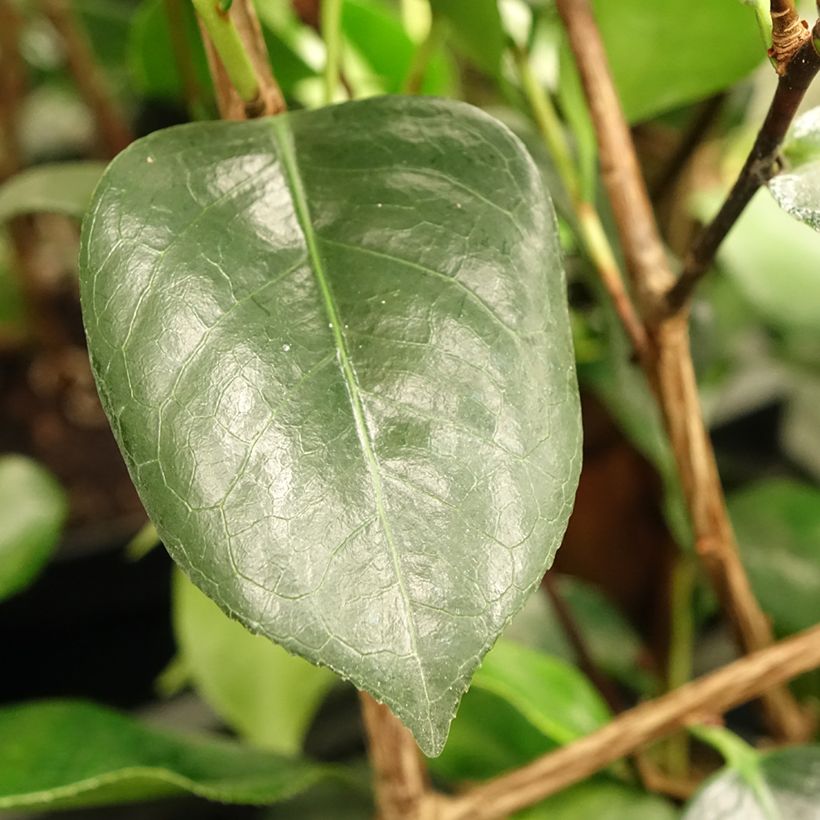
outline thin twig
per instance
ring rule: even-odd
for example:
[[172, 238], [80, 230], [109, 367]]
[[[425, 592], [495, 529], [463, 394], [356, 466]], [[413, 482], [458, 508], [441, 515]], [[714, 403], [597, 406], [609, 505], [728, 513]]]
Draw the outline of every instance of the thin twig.
[[360, 692], [361, 711], [368, 739], [368, 750], [375, 781], [375, 791], [380, 820], [434, 820], [437, 800], [430, 790], [425, 766], [417, 745], [410, 732], [392, 713], [387, 706], [379, 703], [366, 693]]
[[820, 665], [820, 625], [810, 629], [759, 652], [747, 656], [659, 698], [649, 701], [623, 713], [601, 729], [509, 774], [501, 776], [454, 799], [440, 808], [438, 820], [498, 820], [538, 802], [568, 786], [578, 782], [647, 744], [660, 739], [694, 722], [720, 714]]
[[100, 144], [106, 156], [113, 157], [133, 141], [133, 135], [125, 117], [107, 82], [105, 77], [97, 62], [87, 37], [66, 0], [43, 0], [44, 12], [61, 37], [69, 70], [80, 93], [94, 117]]
[[[679, 310], [688, 303], [697, 284], [709, 269], [720, 245], [758, 189], [779, 171], [779, 152], [781, 144], [810, 84], [820, 69], [820, 59], [812, 41], [812, 35], [801, 25], [797, 26], [804, 35], [796, 51], [786, 61], [784, 49], [778, 51], [781, 70], [776, 90], [767, 115], [737, 180], [715, 218], [697, 236], [685, 259], [681, 275], [668, 293], [668, 310], [672, 312]], [[773, 42], [777, 43], [779, 26], [775, 25]], [[820, 20], [815, 26], [815, 34], [820, 37]]]
[[282, 113], [286, 110], [286, 105], [281, 91], [274, 77], [264, 39], [256, 12], [250, 0], [234, 0], [228, 13], [250, 58], [258, 84], [259, 96], [250, 102], [244, 101], [230, 81], [228, 74], [200, 17], [198, 19], [216, 95], [218, 109], [222, 119], [241, 120]]
[[[569, 41], [577, 63], [597, 135], [603, 179], [611, 203], [623, 249], [643, 319], [650, 337], [651, 355], [641, 362], [659, 403], [675, 459], [695, 537], [696, 549], [743, 651], [749, 652], [771, 645], [773, 638], [769, 621], [756, 600], [740, 560], [719, 477], [715, 457], [702, 415], [688, 338], [688, 316], [685, 310], [671, 316], [665, 310], [667, 293], [674, 279], [657, 227], [630, 134], [610, 72], [604, 47], [588, 0], [557, 0], [557, 7], [569, 35]], [[785, 738], [804, 738], [810, 727], [796, 702], [785, 688], [765, 693], [764, 707], [774, 733]]]

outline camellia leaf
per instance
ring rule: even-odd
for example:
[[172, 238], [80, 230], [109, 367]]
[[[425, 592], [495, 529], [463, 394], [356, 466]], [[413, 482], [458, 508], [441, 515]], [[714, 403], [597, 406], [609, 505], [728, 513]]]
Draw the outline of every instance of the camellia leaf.
[[0, 457], [0, 600], [21, 591], [37, 576], [58, 543], [67, 511], [67, 501], [63, 491], [53, 476], [44, 468], [30, 459], [20, 456], [9, 455]]
[[769, 753], [759, 753], [750, 747], [747, 754], [735, 754], [727, 767], [706, 782], [689, 803], [683, 816], [684, 820], [782, 820], [813, 820], [818, 817], [818, 807], [820, 803], [820, 745], [788, 748]]
[[84, 225], [80, 288], [92, 361], [103, 403], [144, 503], [171, 554], [199, 587], [230, 614], [306, 659], [330, 667], [391, 706], [430, 755], [441, 751], [456, 706], [480, 660], [541, 578], [563, 535], [577, 481], [580, 437], [578, 396], [554, 216], [537, 169], [517, 139], [503, 125], [467, 105], [430, 99], [381, 98], [252, 122], [193, 124], [150, 135], [123, 152], [108, 169]]
[[21, 215], [39, 212], [59, 213], [79, 218], [83, 216], [96, 186], [105, 169], [105, 163], [94, 161], [75, 161], [36, 166], [16, 174], [0, 186], [0, 223]]
[[579, 670], [565, 661], [502, 639], [486, 657], [464, 699], [443, 754], [431, 763], [435, 773], [452, 780], [470, 780], [487, 778], [526, 763], [555, 746], [567, 743], [593, 731], [608, 722], [611, 714], [599, 694]]
[[780, 207], [792, 216], [820, 232], [820, 106], [807, 112], [796, 120], [783, 147], [783, 154], [786, 160], [786, 170], [769, 180], [769, 189]]
[[729, 508], [741, 547], [742, 557], [758, 600], [772, 619], [779, 634], [788, 634], [809, 627], [820, 621], [820, 491], [813, 487], [792, 481], [775, 479], [762, 482], [728, 497]]
[[233, 742], [202, 737], [177, 736], [148, 727], [108, 709], [84, 702], [56, 701], [17, 705], [0, 711], [0, 809], [52, 809], [131, 802], [187, 793], [226, 803], [247, 804], [270, 804], [293, 797], [322, 781], [341, 776], [337, 769], [257, 751]]
[[[737, 82], [763, 60], [766, 53], [753, 15], [736, 0], [667, 0], [649, 3], [644, 0], [594, 0], [595, 14], [621, 101], [628, 119], [633, 123], [673, 108], [702, 99]], [[566, 46], [562, 54], [562, 66], [572, 59]]]
[[230, 726], [256, 746], [285, 754], [293, 754], [299, 751], [310, 722], [323, 697], [337, 679], [331, 671], [310, 664], [260, 636], [253, 636], [237, 622], [229, 618], [179, 571], [174, 578], [173, 591], [174, 627], [183, 666], [201, 695]]

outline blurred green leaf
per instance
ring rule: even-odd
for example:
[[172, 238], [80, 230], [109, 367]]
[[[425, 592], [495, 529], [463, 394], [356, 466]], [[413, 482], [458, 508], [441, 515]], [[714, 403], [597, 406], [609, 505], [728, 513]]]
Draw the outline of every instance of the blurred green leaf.
[[820, 745], [789, 748], [766, 754], [757, 753], [750, 749], [750, 754], [735, 761], [707, 781], [688, 804], [683, 816], [684, 820], [814, 820], [820, 817]]
[[219, 802], [241, 804], [271, 804], [298, 795], [321, 781], [337, 775], [340, 770], [257, 751], [231, 742], [198, 736], [174, 735], [148, 727], [115, 712], [89, 703], [69, 701], [55, 701], [19, 705], [0, 710], [0, 809], [24, 808], [53, 809], [132, 802], [187, 793]]
[[238, 622], [231, 619], [178, 571], [174, 575], [173, 594], [174, 627], [183, 665], [199, 693], [224, 720], [242, 736], [258, 747], [285, 754], [294, 754], [299, 751], [310, 722], [327, 691], [338, 679], [329, 669], [314, 666], [263, 637], [253, 635]]
[[[127, 63], [134, 88], [146, 98], [179, 101], [184, 100], [184, 88], [175, 54], [165, 0], [143, 0], [133, 16], [127, 39]], [[192, 5], [188, 0], [178, 0], [180, 16], [184, 22], [183, 30], [177, 34], [183, 38], [190, 56], [190, 66], [198, 87], [210, 94], [212, 87], [207, 60]]]
[[[749, 73], [766, 55], [754, 17], [735, 0], [670, 0], [649, 3], [644, 0], [594, 0], [595, 13], [624, 110], [630, 122], [644, 120], [664, 111], [698, 100], [732, 85]], [[561, 57], [564, 68], [571, 57], [566, 46]]]
[[[820, 255], [820, 238], [811, 228], [792, 218], [781, 210], [767, 191], [759, 191], [743, 213], [721, 247], [718, 258], [720, 263], [758, 314], [771, 325], [783, 329], [793, 328], [814, 331], [820, 326], [820, 271], [816, 262]], [[707, 218], [714, 213], [721, 200], [720, 195], [706, 194], [696, 199], [695, 208], [698, 214]]]
[[499, 12], [497, 0], [471, 0], [467, 3], [462, 0], [430, 0], [434, 15], [446, 20], [450, 28], [450, 35], [457, 46], [475, 65], [493, 77], [500, 73], [501, 61], [506, 45], [506, 39]]
[[820, 489], [782, 478], [762, 481], [751, 488], [729, 495], [728, 505], [741, 549], [741, 554], [756, 595], [764, 610], [772, 617], [776, 631], [780, 634], [792, 633], [820, 622]]
[[0, 456], [0, 600], [19, 592], [35, 578], [50, 557], [59, 540], [67, 512], [67, 501], [62, 489], [50, 473], [33, 460], [17, 455]]
[[80, 219], [84, 214], [96, 185], [105, 169], [106, 163], [94, 161], [74, 161], [63, 163], [56, 163], [32, 167], [13, 176], [0, 186], [0, 223], [19, 215], [42, 212], [60, 213]]
[[[385, 3], [378, 0], [346, 0], [343, 6], [342, 27], [344, 36], [348, 44], [354, 48], [365, 64], [364, 68], [371, 83], [375, 81], [377, 85], [371, 92], [398, 93], [402, 90], [410, 69], [417, 46], [406, 32], [398, 15]], [[434, 50], [424, 75], [420, 90], [424, 94], [447, 96], [454, 91], [454, 70], [442, 50], [438, 48]], [[353, 68], [349, 78], [354, 85], [362, 80]]]
[[534, 807], [514, 815], [515, 820], [674, 820], [679, 814], [675, 807], [667, 800], [615, 781], [603, 778], [596, 778], [564, 790]]
[[567, 662], [501, 639], [486, 657], [461, 705], [442, 755], [429, 763], [435, 772], [452, 780], [483, 779], [525, 763], [554, 746], [569, 742], [604, 725], [610, 716], [607, 706], [583, 674]]
[[371, 777], [370, 770], [362, 770], [362, 784], [356, 789], [352, 783], [322, 783], [305, 794], [283, 804], [273, 807], [263, 815], [262, 820], [372, 820], [375, 814], [372, 796], [369, 789]]

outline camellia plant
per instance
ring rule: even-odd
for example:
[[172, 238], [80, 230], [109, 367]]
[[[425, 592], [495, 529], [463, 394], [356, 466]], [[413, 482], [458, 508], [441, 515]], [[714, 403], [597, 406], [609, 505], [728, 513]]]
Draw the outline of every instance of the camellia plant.
[[[820, 108], [796, 116], [820, 67], [820, 24], [805, 23], [793, 2], [597, 0], [407, 0], [299, 0], [145, 0], [117, 24], [92, 5], [46, 0], [41, 10], [0, 0], [6, 77], [48, 64], [42, 26], [58, 41], [109, 164], [87, 159], [25, 166], [19, 89], [8, 79], [2, 116], [8, 169], [0, 204], [25, 282], [33, 212], [80, 218], [79, 291], [91, 370], [105, 414], [149, 521], [131, 548], [144, 553], [160, 540], [174, 560], [173, 618], [179, 656], [161, 679], [166, 691], [190, 684], [237, 736], [232, 739], [175, 734], [88, 701], [32, 701], [0, 708], [0, 810], [91, 807], [188, 794], [224, 803], [266, 806], [265, 817], [380, 817], [384, 820], [493, 820], [497, 818], [820, 818], [820, 747], [813, 746], [819, 689], [809, 673], [820, 665], [820, 493], [805, 480], [774, 478], [734, 491], [726, 499], [705, 419], [731, 415], [736, 386], [718, 374], [742, 371], [732, 333], [764, 333], [793, 372], [816, 366], [820, 304], [818, 277]], [[661, 655], [597, 586], [550, 571], [575, 503], [582, 458], [580, 376], [661, 479], [668, 584], [658, 593]], [[67, 501], [50, 473], [29, 458], [0, 459], [0, 597], [11, 597], [31, 583], [60, 539]], [[340, 678], [357, 689], [371, 769], [304, 753], [305, 736]], [[777, 203], [809, 252], [780, 283], [764, 282], [753, 268], [788, 242], [760, 214]], [[186, 122], [133, 139], [129, 103], [145, 97], [186, 110]], [[695, 679], [696, 633], [717, 622], [731, 661]], [[703, 185], [710, 135], [720, 124], [735, 182], [727, 189], [719, 173]], [[752, 700], [760, 705], [753, 728], [720, 725], [725, 712]], [[752, 70], [775, 87], [763, 117], [746, 92]], [[37, 289], [22, 285], [20, 317], [37, 316]], [[806, 397], [789, 412], [817, 413]], [[649, 121], [661, 134], [653, 159]], [[543, 611], [542, 585], [555, 609]]]

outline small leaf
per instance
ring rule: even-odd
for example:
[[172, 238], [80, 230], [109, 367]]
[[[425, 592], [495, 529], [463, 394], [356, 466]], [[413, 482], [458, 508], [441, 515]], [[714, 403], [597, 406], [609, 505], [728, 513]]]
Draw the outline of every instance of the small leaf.
[[332, 668], [392, 707], [430, 754], [440, 751], [457, 704], [480, 660], [541, 578], [562, 538], [577, 482], [580, 453], [578, 396], [555, 222], [536, 167], [518, 140], [505, 127], [470, 106], [437, 100], [387, 97], [245, 123], [200, 123], [159, 132], [132, 145], [108, 169], [84, 225], [80, 290], [91, 356], [102, 400], [143, 502], [170, 552], [195, 583], [230, 615], [309, 660]]
[[[735, 83], [751, 71], [766, 55], [753, 15], [734, 0], [667, 0], [649, 3], [644, 0], [594, 0], [595, 14], [622, 104], [629, 122], [644, 120], [664, 111], [702, 99]], [[562, 66], [572, 59], [566, 46], [562, 52]]]
[[690, 801], [683, 816], [685, 820], [777, 820], [815, 820], [820, 814], [820, 745], [789, 748], [744, 759], [742, 769], [729, 766], [708, 781]]
[[437, 774], [452, 780], [483, 779], [528, 762], [557, 745], [565, 744], [606, 724], [610, 716], [608, 708], [583, 674], [567, 662], [502, 639], [486, 657], [465, 697], [442, 755], [430, 763]]
[[0, 809], [53, 809], [132, 802], [187, 793], [219, 802], [242, 804], [270, 804], [296, 796], [323, 780], [340, 776], [340, 770], [257, 751], [227, 741], [201, 737], [177, 736], [148, 727], [108, 709], [82, 702], [57, 701], [26, 704], [0, 709]]
[[514, 815], [515, 820], [674, 820], [679, 814], [671, 803], [660, 797], [603, 777], [598, 777], [564, 790], [534, 807]]
[[813, 487], [788, 480], [774, 479], [760, 482], [748, 489], [730, 495], [728, 501], [732, 520], [737, 532], [742, 557], [755, 593], [763, 608], [772, 619], [778, 634], [789, 634], [809, 627], [820, 621], [820, 491]]
[[67, 502], [62, 489], [50, 473], [34, 461], [21, 456], [8, 455], [0, 457], [0, 600], [15, 594], [30, 584], [47, 562], [59, 540], [67, 512]]
[[276, 646], [263, 637], [250, 634], [241, 624], [229, 618], [178, 571], [174, 576], [173, 593], [174, 628], [184, 667], [199, 693], [226, 722], [242, 736], [258, 747], [285, 754], [293, 754], [299, 751], [310, 722], [323, 697], [336, 680], [336, 676], [328, 670], [316, 667]]
[[783, 152], [787, 162], [786, 170], [769, 180], [769, 188], [773, 196], [782, 209], [792, 216], [815, 230], [820, 232], [820, 108], [814, 108], [801, 116], [796, 120], [784, 145]]
[[0, 186], [0, 223], [21, 215], [40, 212], [60, 213], [82, 219], [93, 192], [105, 169], [105, 163], [93, 161], [74, 161], [36, 166], [16, 174]]

